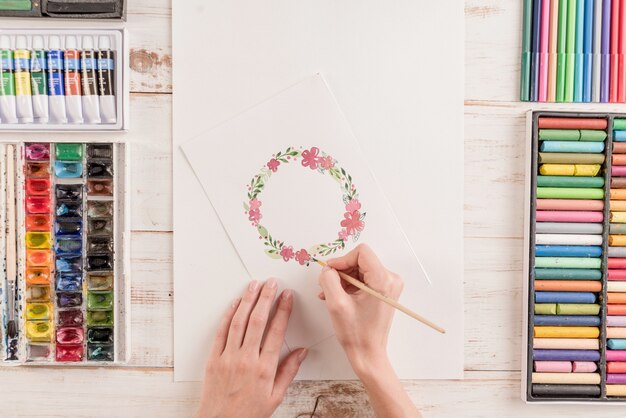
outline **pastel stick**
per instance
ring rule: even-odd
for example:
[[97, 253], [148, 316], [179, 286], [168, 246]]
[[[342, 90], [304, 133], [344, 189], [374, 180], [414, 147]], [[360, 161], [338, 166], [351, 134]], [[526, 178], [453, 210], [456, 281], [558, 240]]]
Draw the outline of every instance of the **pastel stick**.
[[555, 350], [533, 349], [533, 359], [537, 361], [599, 361], [601, 357], [600, 352], [595, 350]]
[[543, 141], [540, 146], [540, 151], [545, 152], [570, 153], [599, 153], [603, 152], [605, 147], [603, 142], [592, 142], [570, 141]]
[[532, 383], [555, 384], [572, 384], [570, 385], [588, 384], [599, 385], [601, 381], [601, 377], [599, 373], [532, 373]]
[[561, 397], [596, 397], [601, 395], [601, 387], [597, 385], [586, 385], [578, 384], [574, 385], [570, 384], [533, 384], [531, 389], [534, 396]]
[[563, 257], [600, 257], [602, 254], [602, 247], [598, 246], [562, 245], [537, 245], [535, 251], [536, 256]]
[[602, 272], [598, 269], [575, 269], [553, 268], [535, 268], [535, 279], [558, 280], [602, 280]]
[[[600, 223], [564, 223], [544, 222], [536, 223], [536, 233], [541, 234], [603, 234], [603, 225]], [[615, 234], [620, 232], [611, 232]], [[626, 224], [625, 229], [626, 231]]]
[[548, 326], [600, 326], [600, 317], [596, 316], [557, 315], [534, 315], [534, 321], [535, 325]]
[[608, 348], [612, 350], [626, 350], [626, 339], [609, 339], [607, 343]]

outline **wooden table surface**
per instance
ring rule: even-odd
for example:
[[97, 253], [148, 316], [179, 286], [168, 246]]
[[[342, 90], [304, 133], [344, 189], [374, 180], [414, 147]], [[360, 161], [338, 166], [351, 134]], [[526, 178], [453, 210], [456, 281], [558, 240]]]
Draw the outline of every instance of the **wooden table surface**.
[[[521, 306], [522, 268], [525, 113], [531, 106], [517, 102], [518, 92], [521, 0], [466, 0], [465, 185], [465, 379], [458, 381], [406, 381], [405, 385], [411, 397], [427, 417], [580, 417], [593, 416], [606, 418], [624, 416], [624, 407], [604, 407], [599, 413], [596, 406], [525, 405], [520, 399]], [[0, 375], [0, 416], [107, 417], [175, 417], [192, 416], [197, 408], [200, 384], [173, 382], [172, 261], [171, 112], [172, 100], [171, 9], [170, 0], [130, 0], [127, 26], [131, 37], [131, 130], [126, 137], [132, 144], [132, 357], [130, 367], [108, 368], [51, 368], [17, 367], [3, 368]], [[357, 382], [298, 382], [292, 386], [276, 417], [310, 417], [317, 401], [316, 417], [372, 417], [361, 387]], [[620, 110], [620, 106], [560, 106], [536, 105], [536, 109]]]

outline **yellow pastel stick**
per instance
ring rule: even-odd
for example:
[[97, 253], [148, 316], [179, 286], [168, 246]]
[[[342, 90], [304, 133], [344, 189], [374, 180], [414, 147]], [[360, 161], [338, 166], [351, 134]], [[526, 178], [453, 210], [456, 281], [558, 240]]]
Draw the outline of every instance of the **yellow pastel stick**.
[[[626, 246], [626, 235], [610, 235], [609, 238], [609, 245], [612, 246]], [[626, 213], [626, 212], [619, 212], [622, 213]]]
[[602, 165], [596, 164], [542, 164], [539, 170], [541, 175], [580, 176], [596, 176], [600, 171]]
[[610, 203], [610, 209], [614, 211], [619, 211], [626, 212], [626, 201], [615, 200], [611, 200]]
[[626, 385], [606, 385], [606, 395], [609, 396], [626, 396]]
[[537, 338], [598, 338], [600, 334], [599, 327], [569, 327], [547, 326], [534, 326], [534, 337]]
[[621, 223], [626, 223], [626, 212], [622, 212], [612, 211], [610, 213], [610, 222]]
[[532, 384], [537, 384], [601, 384], [601, 377], [599, 373], [532, 373]]

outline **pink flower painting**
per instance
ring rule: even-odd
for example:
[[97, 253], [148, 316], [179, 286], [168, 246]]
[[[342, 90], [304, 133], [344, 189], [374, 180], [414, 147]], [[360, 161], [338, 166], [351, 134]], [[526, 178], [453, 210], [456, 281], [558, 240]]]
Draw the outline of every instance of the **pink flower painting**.
[[294, 255], [293, 247], [292, 246], [286, 247], [286, 246], [281, 249], [280, 254], [285, 262], [289, 261], [290, 259], [294, 258], [295, 253]]
[[302, 165], [311, 168], [312, 170], [316, 170], [318, 166], [319, 162], [319, 156], [318, 158], [319, 150], [317, 147], [313, 147], [309, 150], [304, 150], [302, 153]]
[[332, 157], [330, 156], [326, 156], [324, 157], [320, 157], [319, 159], [319, 163], [321, 168], [326, 170], [330, 169], [334, 167], [334, 161]]
[[305, 249], [300, 249], [302, 250], [297, 251], [295, 256], [295, 260], [301, 265], [303, 265], [307, 263], [311, 258], [311, 257]]
[[276, 172], [281, 162], [274, 158], [273, 158], [267, 163], [267, 166], [272, 172]]
[[346, 206], [346, 211], [351, 213], [355, 211], [359, 211], [361, 208], [361, 204], [358, 199], [351, 199]]
[[360, 218], [361, 215], [359, 211], [355, 211], [351, 212], [346, 212], [344, 215], [344, 220], [341, 221], [340, 225], [347, 230], [348, 235], [354, 235], [358, 232], [361, 232], [363, 229], [365, 224]]

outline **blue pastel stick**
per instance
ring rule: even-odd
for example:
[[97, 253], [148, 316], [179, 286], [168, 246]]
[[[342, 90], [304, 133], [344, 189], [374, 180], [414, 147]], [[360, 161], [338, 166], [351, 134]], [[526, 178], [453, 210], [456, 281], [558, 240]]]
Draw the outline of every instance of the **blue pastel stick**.
[[569, 268], [565, 269], [561, 268], [535, 268], [535, 279], [554, 280], [602, 280], [602, 271], [598, 269], [581, 269]]
[[626, 131], [624, 130], [616, 130], [615, 132], [614, 130], [613, 139], [616, 141], [626, 142]]
[[614, 350], [626, 350], [626, 339], [609, 339], [607, 343], [608, 348]]
[[588, 304], [592, 304], [596, 302], [596, 297], [594, 293], [588, 292], [535, 292], [535, 303], [557, 303]]
[[585, 0], [578, 0], [576, 6], [577, 6], [576, 10], [575, 45], [575, 58], [574, 81], [574, 102], [583, 102], [584, 53], [583, 55], [584, 47], [584, 42], [585, 10]]
[[567, 141], [543, 141], [539, 149], [544, 152], [574, 153], [600, 153], [604, 151], [605, 146], [604, 142], [589, 142]]
[[532, 32], [531, 55], [531, 76], [530, 101], [538, 101], [539, 95], [539, 77], [540, 45], [541, 15], [542, 1], [550, 1], [548, 0], [533, 0], [533, 15]]
[[540, 326], [600, 326], [601, 320], [599, 316], [585, 316], [563, 315], [534, 315], [534, 324]]
[[602, 247], [598, 246], [581, 246], [559, 245], [536, 245], [536, 256], [551, 257], [602, 257]]
[[584, 59], [583, 80], [583, 93], [582, 102], [592, 102], [593, 62], [593, 33], [594, 11], [594, 0], [585, 0], [585, 9], [584, 13], [585, 17], [584, 28], [584, 34], [583, 55]]
[[540, 361], [589, 361], [594, 362], [600, 360], [600, 352], [592, 350], [560, 350], [538, 349], [533, 349], [533, 360]]

